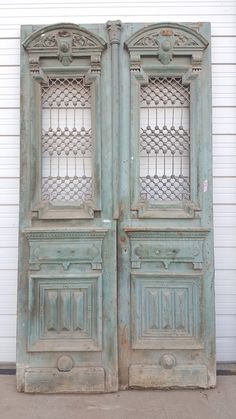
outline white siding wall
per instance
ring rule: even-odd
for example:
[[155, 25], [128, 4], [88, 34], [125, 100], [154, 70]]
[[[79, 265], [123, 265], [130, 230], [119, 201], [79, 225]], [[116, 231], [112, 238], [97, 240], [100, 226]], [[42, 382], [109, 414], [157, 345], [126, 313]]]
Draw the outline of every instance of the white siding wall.
[[84, 1], [74, 0], [0, 0], [0, 362], [15, 361], [16, 293], [17, 263], [17, 244], [19, 165], [19, 143], [20, 121], [19, 102], [20, 24], [49, 24], [57, 22], [92, 23], [102, 23], [110, 19], [120, 19], [124, 22], [197, 21], [208, 21], [212, 23], [213, 116], [214, 170], [215, 261], [216, 269], [216, 311], [217, 333], [217, 358], [221, 361], [236, 361], [236, 5], [235, 0], [218, 1], [214, 0], [160, 0], [144, 1], [88, 0]]

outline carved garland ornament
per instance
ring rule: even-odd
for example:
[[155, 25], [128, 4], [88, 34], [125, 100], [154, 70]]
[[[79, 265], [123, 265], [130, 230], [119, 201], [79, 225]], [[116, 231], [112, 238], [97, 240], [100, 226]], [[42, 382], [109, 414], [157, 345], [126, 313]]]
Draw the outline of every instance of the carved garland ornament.
[[192, 38], [184, 35], [180, 33], [167, 29], [161, 29], [158, 33], [154, 33], [150, 35], [144, 37], [137, 41], [134, 45], [137, 46], [147, 46], [156, 47], [159, 51], [159, 59], [163, 65], [167, 65], [173, 58], [173, 49], [177, 47], [194, 47], [198, 46], [197, 42]]
[[196, 51], [198, 54], [198, 70], [199, 68], [199, 60], [202, 61], [202, 51], [207, 47], [208, 43], [199, 33], [189, 27], [177, 24], [169, 24], [165, 26], [165, 24], [158, 24], [149, 26], [135, 34], [126, 42], [126, 46], [131, 54], [131, 70], [138, 71], [138, 61], [140, 61], [140, 55], [146, 51], [157, 54], [159, 61], [164, 65], [168, 65], [173, 59], [173, 55], [193, 55]]
[[68, 66], [72, 63], [73, 59], [81, 55], [81, 53], [86, 51], [86, 55], [91, 55], [91, 67], [97, 71], [99, 66], [101, 53], [107, 44], [102, 39], [85, 29], [73, 24], [60, 24], [58, 25], [51, 25], [41, 29], [29, 36], [23, 43], [24, 48], [28, 51], [29, 55], [30, 69], [32, 74], [37, 74], [40, 70], [40, 56], [46, 56], [57, 57], [63, 66]]

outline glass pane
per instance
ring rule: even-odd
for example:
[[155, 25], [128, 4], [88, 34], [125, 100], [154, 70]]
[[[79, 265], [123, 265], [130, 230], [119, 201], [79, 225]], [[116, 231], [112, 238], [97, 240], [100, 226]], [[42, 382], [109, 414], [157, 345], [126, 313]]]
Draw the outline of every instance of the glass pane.
[[147, 86], [142, 86], [140, 93], [140, 197], [142, 201], [185, 201], [190, 199], [190, 142], [189, 123], [190, 101], [190, 90], [189, 86], [183, 86], [181, 77], [165, 77], [159, 78], [151, 77]]
[[41, 99], [42, 103], [42, 196], [43, 200], [73, 203], [80, 205], [84, 202], [91, 200], [92, 196], [92, 173], [91, 169], [92, 151], [91, 118], [91, 99], [90, 88], [85, 85], [84, 78], [51, 78], [47, 85], [42, 85], [42, 95]]

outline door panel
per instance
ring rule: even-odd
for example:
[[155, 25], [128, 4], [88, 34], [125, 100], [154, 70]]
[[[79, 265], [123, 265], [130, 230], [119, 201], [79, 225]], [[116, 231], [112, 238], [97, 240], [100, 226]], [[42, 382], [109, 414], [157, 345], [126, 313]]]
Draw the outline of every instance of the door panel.
[[32, 392], [101, 392], [116, 391], [118, 387], [117, 362], [116, 255], [116, 222], [112, 220], [112, 129], [110, 109], [111, 80], [109, 63], [111, 59], [107, 30], [104, 25], [86, 28], [71, 24], [60, 24], [42, 28], [29, 26], [22, 27], [22, 79], [21, 186], [20, 246], [19, 267], [17, 370], [17, 385], [19, 391]]
[[209, 26], [204, 24], [196, 29], [193, 25], [156, 24], [148, 26], [125, 26], [122, 35], [127, 53], [122, 55], [121, 110], [121, 171], [120, 186], [121, 214], [118, 225], [119, 245], [119, 371], [121, 388], [210, 387], [215, 385], [213, 274], [211, 159], [210, 67]]

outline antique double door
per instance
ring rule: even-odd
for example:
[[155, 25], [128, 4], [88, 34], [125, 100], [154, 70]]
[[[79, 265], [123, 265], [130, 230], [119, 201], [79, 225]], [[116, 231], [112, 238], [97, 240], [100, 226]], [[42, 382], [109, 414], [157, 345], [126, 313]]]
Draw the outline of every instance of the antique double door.
[[57, 24], [45, 27], [22, 26], [21, 81], [21, 178], [17, 350], [17, 383], [19, 392], [107, 392], [128, 388], [211, 387], [215, 385], [214, 311], [212, 213], [210, 62], [209, 24], [126, 24], [116, 21], [98, 25]]

